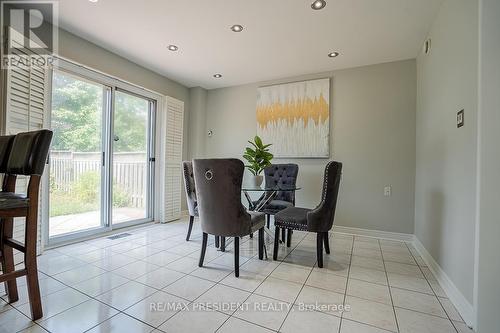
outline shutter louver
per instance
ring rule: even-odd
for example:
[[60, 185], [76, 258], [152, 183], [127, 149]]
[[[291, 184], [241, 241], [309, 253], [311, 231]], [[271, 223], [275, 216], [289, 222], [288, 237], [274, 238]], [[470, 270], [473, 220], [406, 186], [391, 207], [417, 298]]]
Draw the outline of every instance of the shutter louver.
[[183, 136], [184, 102], [167, 96], [166, 103], [166, 117], [165, 154], [164, 195], [164, 209], [162, 221], [167, 222], [181, 218], [182, 173], [181, 162], [182, 164]]
[[[29, 131], [42, 129], [44, 126], [45, 109], [47, 104], [47, 86], [48, 69], [44, 67], [39, 67], [32, 63], [29, 67], [21, 64], [18, 66], [11, 66], [6, 69], [7, 84], [6, 93], [5, 133], [8, 135]], [[24, 242], [25, 225], [24, 218], [16, 218], [14, 221], [14, 239]], [[28, 177], [19, 176], [16, 185], [16, 192], [21, 193], [26, 193], [28, 182]], [[39, 203], [39, 208], [37, 252], [41, 253], [41, 231], [42, 211]], [[14, 253], [15, 264], [21, 263], [24, 259], [22, 253], [15, 250]], [[31, 55], [22, 50], [14, 49], [13, 54], [26, 57]]]

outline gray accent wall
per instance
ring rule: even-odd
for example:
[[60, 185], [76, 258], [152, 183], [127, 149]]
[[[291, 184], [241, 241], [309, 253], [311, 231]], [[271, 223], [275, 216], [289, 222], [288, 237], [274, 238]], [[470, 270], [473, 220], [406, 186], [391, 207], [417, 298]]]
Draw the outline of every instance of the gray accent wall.
[[[343, 174], [336, 220], [337, 225], [412, 234], [414, 229], [415, 140], [416, 70], [415, 60], [401, 61], [289, 78], [220, 89], [209, 90], [207, 95], [206, 126], [203, 139], [205, 156], [242, 158], [242, 153], [247, 143], [256, 133], [256, 115], [257, 87], [262, 85], [328, 77], [331, 81], [330, 113], [330, 158], [344, 163]], [[299, 163], [298, 185], [303, 188], [297, 192], [297, 205], [312, 208], [320, 202], [322, 178], [327, 159], [274, 159], [274, 163]], [[392, 186], [392, 196], [384, 197], [384, 188], [387, 184]], [[213, 130], [213, 137], [206, 136], [207, 130]], [[190, 128], [199, 126], [191, 123]]]
[[206, 132], [206, 118], [207, 96], [207, 90], [200, 87], [195, 87], [190, 89], [190, 110], [189, 133], [190, 138], [189, 143], [189, 154], [190, 158], [203, 158], [205, 153], [205, 141], [207, 137]]
[[[473, 301], [475, 225], [476, 205], [477, 112], [478, 91], [477, 87], [478, 67], [478, 2], [469, 0], [445, 0], [428, 34], [431, 39], [431, 50], [429, 55], [420, 54], [417, 59], [417, 112], [415, 214], [415, 235], [471, 305]], [[465, 109], [465, 125], [457, 129], [456, 116], [460, 109]]]

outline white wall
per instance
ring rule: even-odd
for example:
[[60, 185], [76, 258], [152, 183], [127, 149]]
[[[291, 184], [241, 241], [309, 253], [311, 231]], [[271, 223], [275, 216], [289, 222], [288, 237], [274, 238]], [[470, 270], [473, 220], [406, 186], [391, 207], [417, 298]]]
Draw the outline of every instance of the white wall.
[[[331, 158], [344, 163], [343, 176], [336, 219], [337, 225], [413, 234], [414, 210], [416, 72], [414, 59], [389, 63], [265, 82], [212, 90], [208, 90], [206, 128], [214, 131], [213, 137], [209, 138], [205, 135], [205, 157], [241, 157], [248, 140], [256, 134], [256, 106], [258, 86], [308, 79], [331, 77]], [[298, 185], [303, 188], [297, 192], [297, 206], [313, 207], [319, 203], [323, 173], [327, 159], [275, 159], [273, 163], [290, 162], [299, 163]], [[383, 191], [386, 184], [393, 185], [393, 197], [384, 197]]]
[[[429, 33], [432, 43], [431, 53], [427, 55], [420, 54], [417, 59], [417, 118], [416, 161], [415, 215], [415, 232], [416, 236], [471, 305], [473, 301], [474, 251], [476, 201], [477, 87], [478, 2], [469, 0], [445, 0], [435, 20]], [[465, 126], [461, 128], [456, 127], [456, 114], [460, 109], [465, 109]]]
[[500, 132], [500, 0], [481, 0], [480, 26], [480, 53], [479, 110], [480, 114], [479, 123], [480, 138], [479, 149], [479, 176], [480, 182], [479, 203], [478, 265], [477, 288], [477, 333], [491, 333], [499, 331], [500, 323], [499, 311], [500, 307], [500, 288], [499, 284], [500, 268], [500, 261], [498, 257], [500, 253], [500, 221], [499, 214], [500, 192], [500, 156], [499, 152]]

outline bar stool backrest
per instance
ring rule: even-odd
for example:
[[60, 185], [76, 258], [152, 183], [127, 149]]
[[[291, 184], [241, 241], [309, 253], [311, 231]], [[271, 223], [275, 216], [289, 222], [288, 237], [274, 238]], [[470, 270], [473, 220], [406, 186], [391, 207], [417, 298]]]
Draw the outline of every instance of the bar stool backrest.
[[13, 141], [15, 136], [14, 135], [10, 135], [8, 136], [0, 136], [0, 174], [6, 173], [7, 165], [11, 150]]
[[18, 133], [15, 137], [13, 141], [11, 153], [7, 164], [6, 173], [13, 175], [42, 175], [46, 162], [47, 156], [53, 134], [52, 131], [43, 129], [37, 131]]

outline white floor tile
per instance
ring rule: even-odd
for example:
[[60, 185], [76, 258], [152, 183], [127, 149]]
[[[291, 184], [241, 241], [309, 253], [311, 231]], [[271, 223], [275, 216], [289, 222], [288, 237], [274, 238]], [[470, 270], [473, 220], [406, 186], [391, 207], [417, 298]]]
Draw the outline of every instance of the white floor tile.
[[304, 286], [296, 299], [295, 304], [299, 305], [300, 307], [328, 313], [332, 315], [341, 316], [342, 312], [342, 308], [344, 301], [344, 294], [329, 291], [308, 286]]
[[36, 324], [33, 324], [33, 325], [25, 329], [18, 332], [19, 333], [47, 333], [49, 332], [40, 326]]
[[345, 319], [342, 319], [340, 333], [387, 333], [391, 331], [389, 331], [372, 326], [360, 323]]
[[371, 258], [382, 259], [382, 254], [379, 248], [370, 249], [368, 248], [360, 248], [355, 246], [352, 253], [353, 255], [362, 257]]
[[237, 278], [232, 274], [229, 275], [220, 282], [225, 285], [247, 291], [248, 292], [252, 292], [265, 280], [266, 276], [251, 272], [245, 271], [240, 269], [240, 276]]
[[138, 282], [157, 289], [162, 289], [181, 278], [185, 276], [185, 274], [180, 272], [174, 271], [163, 267], [147, 273], [134, 280]]
[[387, 279], [386, 273], [383, 271], [376, 270], [352, 265], [349, 272], [349, 277], [355, 279], [373, 283], [381, 284], [386, 285], [388, 284]]
[[146, 333], [150, 332], [154, 328], [141, 322], [123, 313], [120, 313], [96, 326], [86, 333], [89, 333]]
[[40, 322], [40, 325], [52, 333], [72, 333], [83, 332], [97, 325], [115, 315], [119, 312], [104, 304], [94, 300], [90, 300], [50, 318]]
[[193, 276], [185, 276], [163, 289], [166, 292], [179, 297], [192, 301], [194, 300], [204, 293], [214, 285], [214, 283], [210, 281]]
[[388, 273], [394, 273], [402, 275], [408, 275], [414, 277], [422, 278], [423, 279], [424, 277], [418, 266], [399, 263], [393, 262], [385, 262], [385, 266]]
[[396, 320], [394, 315], [394, 311], [392, 306], [387, 305], [350, 296], [346, 296], [345, 304], [350, 306], [350, 311], [343, 312], [343, 318], [349, 319], [374, 326], [380, 328], [396, 332], [397, 330]]
[[[49, 318], [62, 312], [86, 301], [90, 300], [89, 297], [71, 288], [67, 288], [62, 290], [43, 297], [41, 298], [42, 302], [43, 317], [42, 320]], [[27, 316], [30, 317], [30, 306], [28, 302], [17, 309], [22, 312]]]
[[234, 314], [234, 316], [273, 330], [278, 330], [283, 322], [291, 306], [289, 303], [279, 301], [269, 298], [257, 295], [251, 295], [248, 299]]
[[16, 332], [32, 325], [30, 318], [29, 318], [17, 310], [13, 308], [9, 309], [10, 310], [5, 311], [0, 314], [0, 332]]
[[150, 246], [140, 246], [142, 247], [135, 248], [131, 250], [124, 253], [122, 254], [129, 256], [138, 260], [141, 260], [147, 257], [157, 253], [161, 252], [162, 250], [154, 248]]
[[251, 259], [241, 266], [241, 269], [244, 270], [262, 275], [269, 275], [279, 264], [278, 262], [272, 261], [272, 257], [268, 260]]
[[279, 332], [288, 333], [301, 333], [306, 332], [327, 333], [338, 332], [340, 322], [340, 318], [338, 317], [315, 311], [307, 311], [301, 310], [298, 306], [294, 306], [288, 315]]
[[131, 281], [100, 295], [95, 298], [104, 303], [117, 309], [122, 311], [132, 305], [152, 294], [156, 292], [157, 290], [140, 283]]
[[195, 303], [203, 304], [208, 307], [224, 313], [231, 314], [235, 312], [239, 307], [251, 294], [248, 292], [238, 289], [226, 286], [221, 284], [217, 284], [212, 288], [198, 298]]
[[300, 283], [304, 283], [307, 279], [312, 269], [313, 268], [303, 268], [298, 266], [285, 264], [282, 263], [272, 272], [270, 276], [293, 282]]
[[226, 254], [215, 248], [211, 236], [203, 268], [198, 267], [201, 242], [200, 223], [196, 222], [190, 242], [185, 242], [187, 219], [182, 219], [178, 222], [151, 225], [129, 230], [131, 236], [121, 240], [110, 240], [105, 237], [46, 251], [38, 259], [40, 271], [39, 275], [44, 315], [37, 325], [28, 319], [29, 310], [25, 277], [18, 279], [20, 301], [7, 305], [4, 287], [0, 284], [0, 332], [47, 333], [45, 327], [55, 332], [157, 332], [267, 332], [278, 331], [283, 332], [380, 333], [397, 331], [395, 311], [399, 322], [400, 333], [446, 333], [456, 329], [460, 333], [471, 333], [419, 254], [409, 243], [333, 233], [330, 238], [331, 255], [324, 255], [324, 268], [318, 268], [316, 261], [316, 234], [295, 231], [291, 249], [280, 243], [278, 261], [272, 261], [273, 241], [266, 233], [269, 260], [258, 260], [256, 238], [242, 237], [240, 243], [240, 278], [234, 276], [234, 243], [228, 239]]
[[127, 256], [117, 253], [110, 256], [107, 256], [95, 262], [92, 264], [108, 271], [111, 271], [124, 266], [129, 265], [138, 260], [135, 259]]
[[112, 271], [112, 273], [119, 275], [132, 280], [137, 278], [146, 273], [160, 268], [161, 267], [144, 261], [139, 260], [132, 263], [133, 264], [123, 266]]
[[396, 288], [391, 288], [391, 291], [395, 307], [399, 307], [407, 309], [421, 312], [445, 318], [448, 318], [441, 304], [435, 296]]
[[178, 271], [183, 273], [188, 274], [192, 272], [197, 269], [198, 269], [198, 260], [188, 257], [183, 257], [183, 258], [173, 261], [164, 266], [165, 267], [172, 270]]
[[171, 333], [182, 333], [186, 332], [193, 333], [215, 332], [229, 317], [228, 315], [197, 305], [192, 306], [190, 305], [188, 310], [179, 312], [159, 327], [160, 330]]
[[202, 266], [204, 267], [199, 267], [192, 272], [191, 271], [191, 275], [199, 277], [214, 282], [219, 282], [227, 276], [233, 273], [233, 269], [225, 266], [209, 263]]
[[383, 271], [385, 271], [383, 260], [374, 258], [369, 258], [357, 256], [352, 256], [351, 266], [356, 266]]
[[154, 327], [158, 327], [160, 325], [179, 311], [181, 311], [189, 302], [181, 298], [159, 291], [145, 299], [137, 303], [131, 307], [125, 310], [125, 313], [135, 318]]
[[320, 268], [316, 266], [313, 269], [313, 271], [317, 271], [334, 274], [337, 275], [347, 277], [349, 273], [349, 264], [347, 263], [340, 262], [335, 259], [337, 257], [329, 258], [325, 257], [324, 260], [323, 266], [324, 267]]
[[263, 327], [262, 327], [234, 317], [230, 317], [224, 324], [216, 333], [232, 333], [236, 332], [241, 333], [271, 333], [272, 331]]
[[378, 302], [390, 305], [392, 305], [391, 296], [389, 292], [389, 288], [386, 286], [363, 281], [353, 279], [349, 279], [347, 289], [347, 294], [351, 296], [356, 296], [356, 297]]
[[290, 303], [293, 303], [304, 285], [284, 280], [271, 277], [268, 277], [253, 293]]
[[306, 285], [328, 290], [333, 291], [339, 293], [345, 293], [347, 281], [347, 278], [331, 274], [318, 271], [312, 271], [306, 282]]
[[[42, 297], [67, 288], [67, 286], [56, 280], [52, 278], [48, 277], [39, 278], [39, 283], [40, 293]], [[13, 303], [14, 306], [19, 306], [25, 304], [29, 302], [28, 290], [26, 284], [18, 285], [18, 297], [19, 297], [18, 301]], [[7, 300], [7, 297], [5, 296], [4, 300]]]
[[144, 261], [160, 266], [164, 266], [172, 262], [181, 258], [183, 257], [179, 255], [165, 251], [163, 251], [154, 254], [143, 259]]
[[402, 275], [393, 273], [388, 273], [388, 278], [390, 286], [413, 291], [431, 294], [434, 294], [428, 283], [427, 280], [419, 278], [406, 275]]
[[94, 297], [126, 283], [129, 281], [129, 280], [121, 276], [108, 272], [88, 280], [86, 280], [75, 285], [74, 284], [74, 288], [90, 296]]
[[61, 273], [52, 276], [63, 283], [71, 286], [83, 281], [90, 279], [101, 274], [105, 273], [106, 271], [96, 266], [87, 264], [83, 266]]
[[396, 308], [396, 313], [400, 330], [401, 333], [457, 333], [454, 327], [450, 321], [442, 318], [416, 312], [408, 310]]

